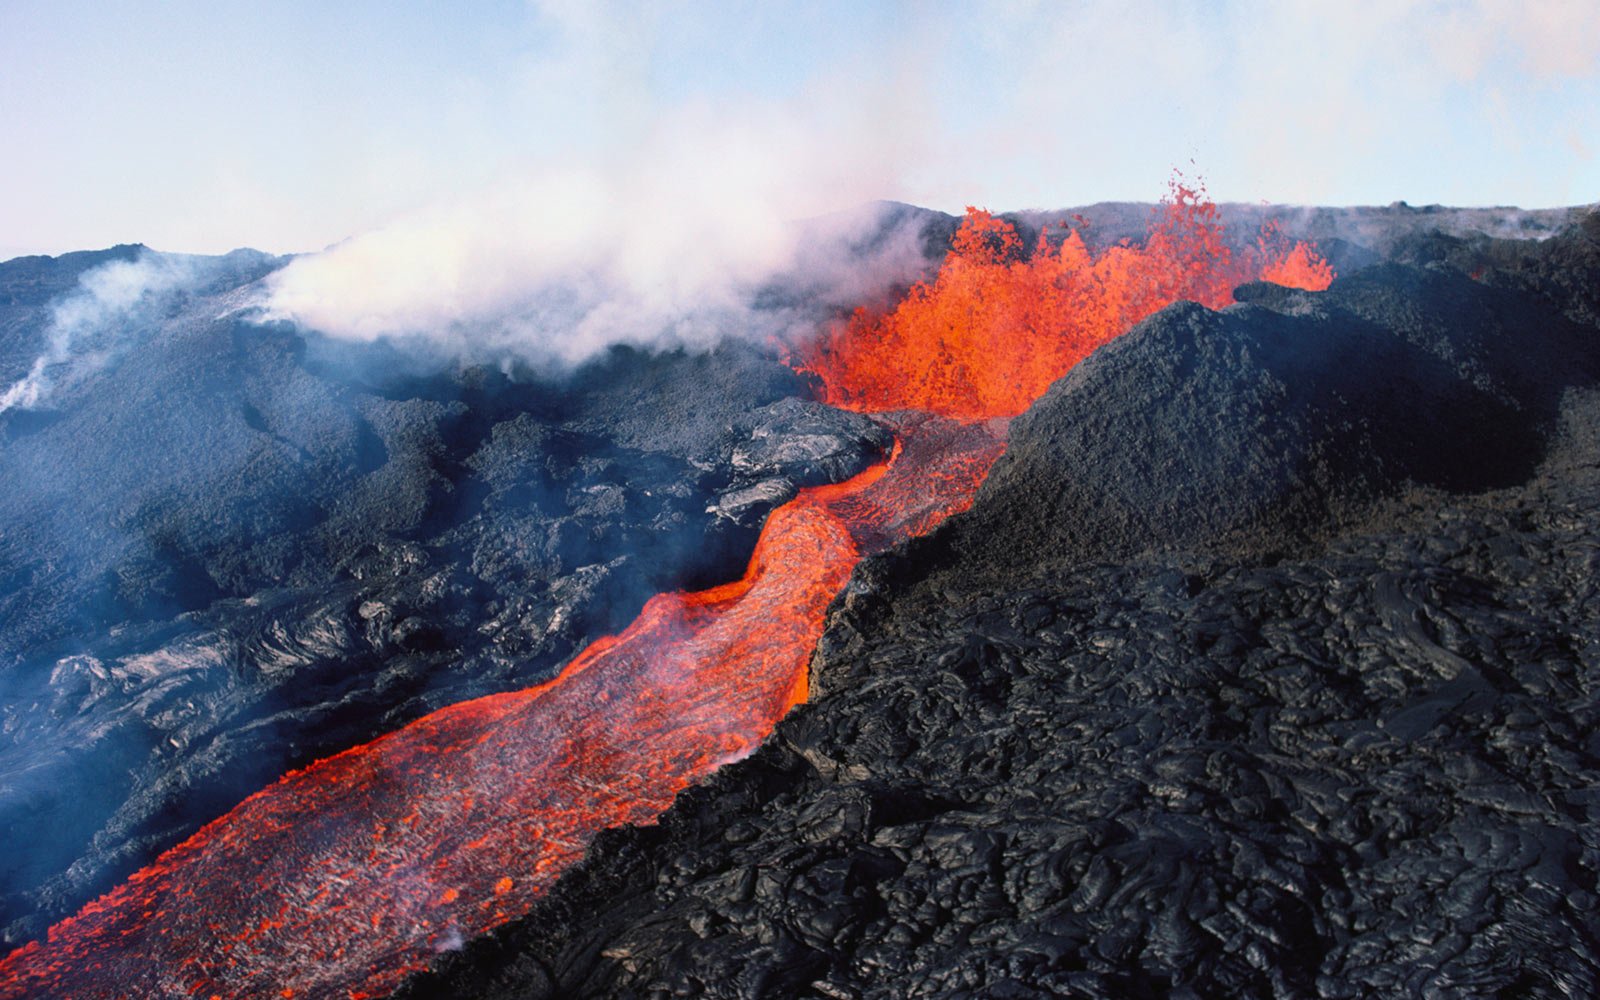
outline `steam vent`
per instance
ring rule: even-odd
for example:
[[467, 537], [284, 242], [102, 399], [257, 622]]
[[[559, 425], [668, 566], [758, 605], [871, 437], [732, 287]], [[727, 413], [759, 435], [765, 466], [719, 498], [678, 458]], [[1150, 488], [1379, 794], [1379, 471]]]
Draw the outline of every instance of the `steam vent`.
[[[315, 263], [249, 251], [197, 258], [131, 245], [0, 264], [0, 1000], [730, 997], [1600, 997], [1600, 210], [1223, 206], [1179, 176], [1159, 203], [958, 216], [887, 202], [797, 228], [787, 262], [699, 317], [717, 336], [616, 337], [561, 356], [474, 356], [395, 338], [333, 336], [288, 303]], [[518, 306], [548, 320], [601, 307], [546, 288]]]

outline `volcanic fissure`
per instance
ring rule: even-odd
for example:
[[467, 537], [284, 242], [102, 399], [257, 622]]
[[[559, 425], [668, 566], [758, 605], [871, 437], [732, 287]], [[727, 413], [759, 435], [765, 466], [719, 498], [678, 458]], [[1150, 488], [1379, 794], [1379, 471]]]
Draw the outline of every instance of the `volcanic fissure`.
[[1004, 446], [1005, 424], [1077, 362], [1145, 317], [1182, 298], [1220, 309], [1243, 281], [1264, 280], [1311, 290], [1327, 288], [1334, 273], [1312, 246], [1290, 242], [1271, 226], [1243, 253], [1229, 249], [1216, 207], [1201, 192], [1175, 183], [1140, 245], [1122, 243], [1095, 253], [1078, 230], [1043, 234], [1029, 253], [1010, 223], [970, 208], [938, 275], [884, 314], [862, 310], [789, 353], [793, 366], [816, 377], [826, 402], [874, 415], [897, 435], [893, 456], [844, 483], [808, 488], [769, 517], [742, 579], [696, 593], [659, 595], [621, 634], [596, 640], [555, 679], [537, 687], [461, 703], [286, 776], [248, 799], [0, 965], [0, 996], [377, 997], [391, 990], [438, 953], [517, 917], [608, 827], [651, 822], [687, 787], [757, 747], [780, 718], [807, 695], [807, 666], [831, 604], [861, 559], [928, 532], [969, 505]]

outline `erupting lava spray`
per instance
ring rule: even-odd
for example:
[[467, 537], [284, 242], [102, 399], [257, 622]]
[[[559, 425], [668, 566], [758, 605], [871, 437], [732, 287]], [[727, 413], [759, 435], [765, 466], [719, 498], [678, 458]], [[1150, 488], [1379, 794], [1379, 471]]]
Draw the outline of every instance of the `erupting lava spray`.
[[796, 354], [796, 364], [817, 375], [830, 402], [886, 415], [900, 441], [893, 458], [846, 483], [806, 490], [770, 516], [744, 578], [703, 592], [656, 596], [624, 634], [595, 641], [553, 682], [442, 709], [393, 734], [311, 765], [264, 789], [50, 932], [47, 943], [27, 945], [0, 962], [0, 998], [319, 997], [355, 999], [385, 994], [435, 953], [520, 915], [606, 826], [653, 821], [682, 789], [755, 747], [807, 690], [806, 668], [830, 603], [861, 558], [923, 533], [969, 505], [1004, 444], [1001, 418], [1019, 412], [1076, 361], [1141, 318], [1179, 297], [1225, 305], [1236, 282], [1259, 277], [1315, 288], [1325, 287], [1333, 274], [1310, 247], [1286, 245], [1270, 231], [1246, 255], [1228, 252], [1214, 206], [1177, 185], [1142, 248], [1123, 244], [1095, 257], [1075, 232], [1025, 258], [1013, 229], [984, 212], [970, 211], [936, 282], [917, 286], [897, 309], [881, 317], [863, 312]]
[[1047, 228], [1030, 256], [1011, 224], [970, 207], [935, 281], [914, 286], [894, 311], [881, 315], [862, 309], [815, 341], [796, 348], [791, 362], [821, 379], [827, 403], [869, 412], [916, 408], [961, 419], [1014, 416], [1029, 407], [1048, 386], [1095, 349], [1167, 305], [1184, 298], [1216, 309], [1232, 303], [1235, 286], [1258, 279], [1310, 290], [1326, 289], [1334, 277], [1331, 267], [1306, 243], [1289, 244], [1275, 223], [1264, 227], [1254, 246], [1237, 253], [1229, 248], [1218, 209], [1200, 190], [1174, 181], [1140, 245], [1120, 244], [1095, 255], [1075, 229], [1053, 242]]

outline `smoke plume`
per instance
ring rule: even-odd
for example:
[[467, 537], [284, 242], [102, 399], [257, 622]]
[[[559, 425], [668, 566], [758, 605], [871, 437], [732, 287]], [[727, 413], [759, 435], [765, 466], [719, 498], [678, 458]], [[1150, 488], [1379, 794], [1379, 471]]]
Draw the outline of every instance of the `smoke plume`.
[[0, 415], [12, 409], [32, 409], [47, 405], [53, 395], [92, 376], [133, 346], [142, 334], [148, 332], [173, 293], [197, 280], [197, 264], [194, 259], [145, 251], [133, 260], [115, 260], [83, 273], [76, 290], [53, 305], [43, 351], [34, 359], [27, 374], [0, 392]]
[[[838, 205], [864, 201], [884, 188], [859, 161], [844, 162], [831, 150], [864, 148], [864, 138], [839, 147], [804, 127], [781, 120], [730, 124], [705, 112], [688, 112], [654, 128], [632, 154], [602, 163], [546, 170], [427, 211], [297, 260], [268, 280], [264, 313], [344, 340], [390, 340], [457, 357], [510, 357], [560, 367], [579, 362], [616, 343], [647, 347], [706, 347], [727, 336], [762, 337], [781, 332], [797, 317], [782, 309], [756, 307], [758, 293], [775, 285], [800, 288], [825, 301], [859, 293], [865, 286], [913, 273], [922, 261], [911, 230], [884, 241], [882, 206], [829, 215]], [[870, 261], [848, 249], [867, 238], [876, 241]]]

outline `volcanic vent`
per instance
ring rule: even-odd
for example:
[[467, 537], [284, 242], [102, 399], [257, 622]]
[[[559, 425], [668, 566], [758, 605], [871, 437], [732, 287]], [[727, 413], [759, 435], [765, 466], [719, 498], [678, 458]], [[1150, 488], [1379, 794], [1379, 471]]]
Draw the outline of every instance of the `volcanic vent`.
[[968, 505], [1003, 446], [1004, 425], [1075, 363], [1149, 314], [1183, 297], [1220, 308], [1243, 280], [1266, 279], [1311, 289], [1327, 287], [1333, 272], [1313, 250], [1265, 230], [1252, 248], [1230, 250], [1215, 206], [1194, 190], [1176, 184], [1141, 245], [1121, 244], [1094, 253], [1079, 231], [1043, 235], [1029, 254], [1009, 223], [970, 210], [935, 281], [915, 286], [898, 308], [881, 315], [863, 311], [792, 353], [794, 366], [817, 377], [827, 402], [881, 416], [899, 440], [890, 460], [843, 484], [807, 489], [769, 517], [744, 578], [706, 591], [657, 596], [624, 633], [596, 641], [548, 685], [450, 706], [376, 741], [314, 764], [259, 792], [105, 896], [0, 963], [0, 996], [370, 997], [384, 994], [436, 954], [522, 914], [604, 827], [651, 821], [687, 786], [758, 745], [781, 715], [806, 696], [806, 668], [830, 604], [860, 559], [917, 536]]

